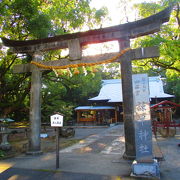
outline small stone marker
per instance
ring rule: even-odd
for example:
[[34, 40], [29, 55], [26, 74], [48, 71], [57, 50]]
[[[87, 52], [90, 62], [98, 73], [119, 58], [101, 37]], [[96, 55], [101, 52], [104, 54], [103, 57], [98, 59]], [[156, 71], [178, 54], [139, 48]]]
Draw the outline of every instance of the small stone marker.
[[152, 146], [152, 133], [151, 122], [150, 113], [149, 92], [149, 83], [147, 74], [136, 74], [138, 75], [133, 75], [133, 84], [134, 106], [134, 112], [135, 132], [136, 154], [136, 159], [133, 163], [132, 168], [132, 175], [139, 177], [160, 177], [159, 168], [159, 166], [157, 162], [153, 159]]

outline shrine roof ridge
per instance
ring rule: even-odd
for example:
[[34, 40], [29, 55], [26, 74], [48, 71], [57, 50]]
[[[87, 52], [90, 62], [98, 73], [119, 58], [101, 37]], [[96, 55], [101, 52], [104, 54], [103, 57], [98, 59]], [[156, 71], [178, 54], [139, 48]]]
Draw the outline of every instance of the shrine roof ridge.
[[[106, 80], [102, 80], [102, 86], [98, 95], [98, 96], [89, 99], [87, 100], [94, 101], [99, 101], [116, 102], [123, 102], [122, 89], [122, 83], [121, 79], [110, 79]], [[164, 92], [163, 83], [160, 77], [161, 76], [156, 76], [152, 77], [148, 77], [149, 81], [149, 97], [152, 98], [164, 98], [162, 99], [169, 98], [173, 98], [174, 96], [175, 95], [168, 94]], [[156, 82], [155, 80], [156, 78]], [[134, 77], [133, 78], [134, 80]]]
[[[52, 37], [42, 38], [44, 39], [28, 40], [23, 41], [21, 40], [11, 40], [4, 37], [1, 37], [2, 41], [5, 46], [12, 47], [30, 46], [35, 45], [47, 43], [62, 41], [69, 40], [92, 35], [97, 35], [110, 32], [121, 31], [129, 32], [131, 29], [135, 29], [139, 26], [144, 26], [153, 23], [157, 22], [157, 23], [161, 24], [168, 21], [172, 7], [173, 6], [169, 6], [169, 7], [158, 13], [143, 19], [136, 21], [109, 27], [91, 30], [83, 32], [79, 32], [70, 34], [59, 35]], [[139, 36], [149, 34], [154, 32], [148, 32], [146, 33], [139, 34]], [[134, 34], [129, 34], [130, 38], [134, 38], [133, 35]]]

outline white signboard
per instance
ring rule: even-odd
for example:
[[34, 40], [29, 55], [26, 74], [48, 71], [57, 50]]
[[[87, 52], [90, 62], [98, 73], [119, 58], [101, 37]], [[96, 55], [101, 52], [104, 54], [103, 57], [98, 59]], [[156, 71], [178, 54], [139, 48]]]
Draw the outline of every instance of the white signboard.
[[50, 117], [51, 122], [51, 126], [54, 127], [63, 127], [63, 116], [58, 114], [55, 114]]

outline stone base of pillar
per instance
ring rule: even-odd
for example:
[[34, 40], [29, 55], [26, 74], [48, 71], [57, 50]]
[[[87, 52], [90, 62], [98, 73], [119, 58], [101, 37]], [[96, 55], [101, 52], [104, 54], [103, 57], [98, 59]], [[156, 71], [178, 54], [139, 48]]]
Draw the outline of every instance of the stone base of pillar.
[[160, 173], [159, 164], [157, 160], [155, 159], [154, 158], [153, 163], [140, 163], [135, 160], [132, 165], [132, 171], [131, 176], [138, 178], [150, 179], [154, 178], [152, 179], [160, 179]]
[[128, 160], [135, 160], [136, 158], [136, 156], [128, 155], [124, 152], [123, 157], [123, 159]]
[[44, 153], [41, 151], [28, 151], [27, 150], [26, 155], [35, 155], [33, 156], [38, 155], [42, 155]]

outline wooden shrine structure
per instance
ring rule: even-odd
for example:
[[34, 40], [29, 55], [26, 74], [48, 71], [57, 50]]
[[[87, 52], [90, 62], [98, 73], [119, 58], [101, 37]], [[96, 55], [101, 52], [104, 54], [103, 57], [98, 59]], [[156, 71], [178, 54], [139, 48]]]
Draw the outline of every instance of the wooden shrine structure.
[[[144, 19], [115, 26], [87, 31], [50, 37], [42, 39], [22, 41], [10, 40], [2, 37], [3, 44], [11, 49], [15, 53], [26, 53], [32, 55], [34, 61], [45, 65], [54, 66], [62, 66], [72, 64], [87, 63], [98, 62], [108, 58], [112, 58], [119, 53], [110, 53], [94, 56], [82, 57], [82, 46], [89, 44], [106, 42], [116, 40], [119, 42], [120, 51], [130, 48], [130, 39], [154, 33], [159, 31], [162, 24], [168, 21], [172, 7], [169, 7], [164, 10], [156, 14]], [[135, 147], [134, 118], [132, 80], [132, 68], [131, 61], [133, 60], [157, 57], [160, 55], [157, 47], [148, 47], [146, 48], [140, 48], [127, 51], [124, 55], [117, 59], [116, 61], [121, 63], [122, 84], [123, 100], [124, 118], [125, 140], [125, 150], [124, 157], [131, 158], [135, 158]], [[22, 64], [14, 67], [14, 73], [22, 73], [31, 72], [31, 80], [30, 103], [30, 133], [29, 148], [28, 153], [33, 154], [41, 153], [40, 135], [41, 119], [41, 105], [40, 101], [41, 93], [41, 83], [42, 69], [33, 64]], [[42, 59], [44, 50], [45, 51], [55, 50], [65, 48], [69, 48], [69, 59], [67, 58], [62, 60], [45, 62]]]
[[77, 122], [78, 124], [82, 124], [84, 125], [88, 124], [93, 125], [91, 124], [98, 125], [107, 125], [111, 123], [116, 123], [118, 122], [117, 115], [117, 111], [115, 107], [111, 106], [80, 106], [74, 109], [77, 113]]
[[175, 103], [167, 100], [160, 102], [151, 106], [151, 111], [152, 123], [153, 131], [156, 137], [158, 129], [159, 131], [159, 132], [162, 136], [166, 137], [170, 136], [174, 136], [176, 133], [176, 127], [180, 127], [180, 122], [176, 122], [172, 117], [174, 111], [175, 113], [176, 108], [180, 108], [180, 104]]

